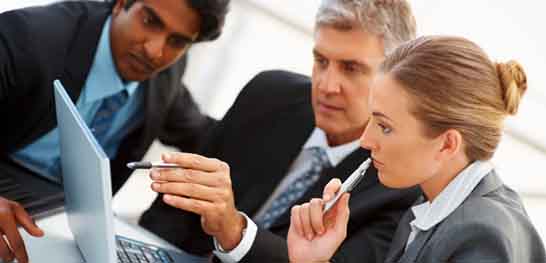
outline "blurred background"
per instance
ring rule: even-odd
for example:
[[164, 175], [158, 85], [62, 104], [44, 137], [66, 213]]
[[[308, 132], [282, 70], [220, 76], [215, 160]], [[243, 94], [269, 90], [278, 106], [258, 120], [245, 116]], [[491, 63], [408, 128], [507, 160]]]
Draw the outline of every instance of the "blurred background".
[[[511, 1], [507, 0], [483, 1], [464, 0], [458, 1], [438, 0], [432, 1], [410, 0], [417, 20], [419, 35], [443, 34], [464, 36], [478, 43], [494, 60], [503, 61], [515, 59], [522, 63], [528, 75], [528, 92], [524, 98], [518, 116], [508, 119], [504, 137], [493, 160], [505, 183], [520, 193], [532, 220], [544, 240], [546, 240], [546, 176], [543, 170], [546, 164], [546, 75], [540, 70], [546, 68], [546, 53], [543, 49], [546, 45], [541, 16], [546, 5], [544, 1]], [[232, 0], [231, 12], [228, 17], [224, 33], [218, 41], [193, 46], [190, 53], [189, 65], [184, 81], [188, 85], [203, 111], [216, 118], [223, 116], [247, 81], [260, 71], [272, 69], [284, 69], [310, 75], [312, 65], [313, 27], [314, 16], [320, 0], [277, 0], [273, 1], [259, 0]], [[146, 172], [136, 172], [114, 199], [114, 210], [118, 216], [135, 224], [140, 216], [156, 196], [149, 189], [149, 180]], [[55, 0], [1, 0], [0, 12], [26, 6], [48, 4]], [[147, 154], [146, 159], [159, 160], [160, 153], [174, 150], [155, 143]]]

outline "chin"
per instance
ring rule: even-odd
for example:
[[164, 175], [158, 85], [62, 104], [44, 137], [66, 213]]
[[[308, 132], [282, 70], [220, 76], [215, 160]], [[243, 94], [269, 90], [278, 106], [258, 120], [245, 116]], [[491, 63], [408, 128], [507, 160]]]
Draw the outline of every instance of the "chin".
[[140, 82], [145, 81], [151, 78], [155, 74], [151, 73], [145, 73], [137, 70], [133, 68], [127, 63], [121, 68], [119, 70], [120, 75], [124, 81], [133, 81]]
[[126, 81], [132, 81], [141, 82], [147, 80], [151, 78], [151, 75], [145, 75], [133, 73], [128, 73], [122, 78]]
[[327, 134], [335, 134], [339, 133], [338, 128], [339, 130], [339, 125], [336, 125], [336, 123], [335, 119], [331, 118], [326, 118], [323, 116], [319, 115], [315, 115], [315, 123], [316, 127], [321, 129], [322, 130]]
[[398, 189], [408, 188], [412, 186], [411, 185], [407, 185], [403, 182], [399, 180], [396, 179], [396, 178], [382, 172], [378, 171], [378, 178], [382, 185], [389, 188]]

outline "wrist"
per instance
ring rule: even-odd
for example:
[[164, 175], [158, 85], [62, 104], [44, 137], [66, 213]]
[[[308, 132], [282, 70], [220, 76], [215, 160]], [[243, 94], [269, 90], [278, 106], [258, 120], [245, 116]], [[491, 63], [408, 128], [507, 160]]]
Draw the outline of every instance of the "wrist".
[[217, 236], [216, 238], [221, 247], [225, 251], [230, 251], [237, 247], [241, 241], [243, 237], [243, 233], [246, 228], [246, 220], [244, 216], [238, 212], [236, 212], [236, 215], [232, 221], [233, 223], [227, 225], [224, 229], [225, 231]]

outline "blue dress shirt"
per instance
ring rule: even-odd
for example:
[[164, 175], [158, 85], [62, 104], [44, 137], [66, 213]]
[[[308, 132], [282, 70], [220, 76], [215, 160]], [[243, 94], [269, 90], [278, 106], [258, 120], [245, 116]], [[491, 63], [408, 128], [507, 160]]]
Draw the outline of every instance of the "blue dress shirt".
[[[104, 24], [92, 67], [77, 102], [76, 106], [84, 121], [89, 125], [92, 121], [103, 100], [108, 97], [124, 90], [128, 92], [129, 97], [127, 102], [116, 115], [107, 135], [104, 150], [111, 160], [115, 157], [121, 141], [133, 127], [138, 124], [141, 119], [142, 113], [143, 93], [142, 89], [138, 89], [138, 82], [124, 82], [118, 74], [113, 60], [110, 43], [110, 32], [111, 18], [108, 18]], [[11, 155], [12, 159], [27, 168], [49, 179], [60, 182], [60, 150], [58, 129], [56, 128], [24, 148]]]

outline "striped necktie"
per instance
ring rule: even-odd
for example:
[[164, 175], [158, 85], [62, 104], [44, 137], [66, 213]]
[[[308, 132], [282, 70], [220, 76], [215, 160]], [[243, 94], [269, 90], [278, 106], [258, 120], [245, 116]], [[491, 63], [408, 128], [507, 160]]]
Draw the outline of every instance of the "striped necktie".
[[275, 198], [268, 209], [260, 217], [255, 220], [256, 224], [261, 227], [267, 229], [298, 200], [300, 199], [309, 188], [317, 182], [320, 177], [322, 170], [331, 166], [325, 150], [319, 147], [314, 147], [307, 149], [311, 155], [311, 164], [309, 169], [305, 171], [295, 180], [279, 195]]

